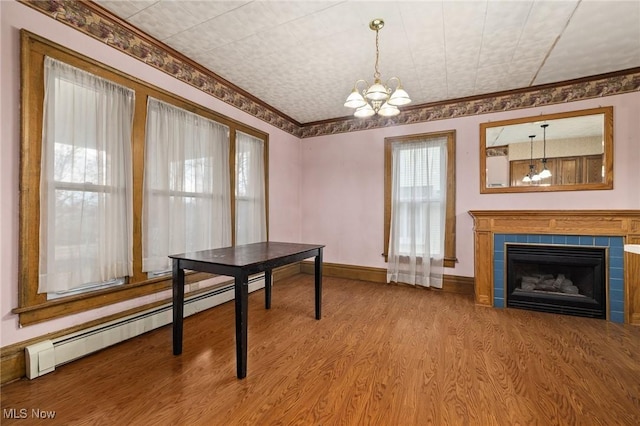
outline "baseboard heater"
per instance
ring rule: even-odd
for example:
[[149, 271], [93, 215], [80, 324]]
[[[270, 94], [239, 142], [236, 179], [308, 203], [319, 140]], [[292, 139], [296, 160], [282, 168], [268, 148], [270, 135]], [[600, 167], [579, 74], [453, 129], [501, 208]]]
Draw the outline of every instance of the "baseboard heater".
[[[166, 325], [172, 323], [172, 304], [168, 303], [158, 307], [61, 337], [36, 343], [25, 348], [26, 377], [33, 379], [55, 370], [56, 367], [147, 332]], [[185, 298], [184, 311], [184, 318], [234, 299], [234, 284], [229, 284], [204, 293]], [[249, 283], [249, 293], [264, 288], [264, 276], [260, 275], [250, 278]]]

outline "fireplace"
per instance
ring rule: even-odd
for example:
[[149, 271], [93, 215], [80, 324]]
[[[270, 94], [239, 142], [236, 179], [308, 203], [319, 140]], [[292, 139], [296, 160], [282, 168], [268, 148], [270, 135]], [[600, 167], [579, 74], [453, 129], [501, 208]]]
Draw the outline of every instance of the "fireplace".
[[607, 311], [606, 303], [607, 285], [607, 248], [557, 245], [507, 244], [505, 248], [506, 290], [506, 307], [512, 307], [554, 313], [605, 319]]
[[640, 325], [640, 255], [624, 252], [624, 244], [640, 244], [640, 210], [480, 210], [468, 212], [474, 219], [474, 283], [475, 301], [480, 306], [503, 308], [507, 306], [506, 244], [523, 243], [533, 245], [580, 246], [607, 249], [606, 270], [606, 319], [613, 322]]

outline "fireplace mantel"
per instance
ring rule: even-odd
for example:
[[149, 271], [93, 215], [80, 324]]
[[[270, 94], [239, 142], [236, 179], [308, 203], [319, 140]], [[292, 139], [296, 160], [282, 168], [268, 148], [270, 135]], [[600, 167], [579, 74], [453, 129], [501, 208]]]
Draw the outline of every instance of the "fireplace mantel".
[[[622, 237], [625, 244], [640, 244], [640, 210], [484, 210], [468, 212], [474, 218], [475, 248], [475, 300], [478, 305], [493, 306], [494, 296], [493, 258], [494, 254], [494, 234], [534, 234], [612, 236]], [[624, 322], [640, 326], [640, 256], [625, 251], [624, 258]]]

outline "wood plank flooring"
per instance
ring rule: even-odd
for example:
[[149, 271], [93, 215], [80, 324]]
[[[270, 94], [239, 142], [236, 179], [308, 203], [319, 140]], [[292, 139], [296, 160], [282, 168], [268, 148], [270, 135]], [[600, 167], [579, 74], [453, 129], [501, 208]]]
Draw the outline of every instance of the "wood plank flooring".
[[[55, 372], [32, 381], [24, 379], [1, 387], [2, 425], [35, 423], [31, 410], [55, 411], [55, 418], [37, 424], [288, 425], [640, 425], [640, 328], [598, 320], [518, 310], [478, 307], [466, 296], [414, 288], [324, 277], [323, 319], [314, 320], [313, 276], [299, 275], [275, 283], [271, 310], [264, 310], [263, 291], [250, 294], [248, 376], [241, 381], [235, 377], [234, 306], [232, 302], [185, 319], [183, 355], [173, 357], [170, 325], [58, 368]], [[27, 409], [28, 421], [7, 419], [9, 409]]]

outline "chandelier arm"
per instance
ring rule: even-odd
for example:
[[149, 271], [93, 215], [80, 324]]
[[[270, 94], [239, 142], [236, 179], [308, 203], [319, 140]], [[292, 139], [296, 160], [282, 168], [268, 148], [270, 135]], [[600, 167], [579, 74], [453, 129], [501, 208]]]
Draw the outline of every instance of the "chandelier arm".
[[394, 77], [391, 77], [386, 81], [385, 86], [389, 88], [391, 91], [390, 84], [392, 81], [396, 81], [397, 82], [396, 89], [401, 87], [402, 85], [400, 80], [398, 77], [392, 76]]
[[[366, 89], [370, 86], [368, 82], [367, 81], [363, 79], [358, 79], [354, 84], [354, 90], [360, 93], [364, 96], [365, 92], [366, 94]], [[364, 83], [365, 86], [364, 87], [361, 91], [358, 86], [360, 83]]]

